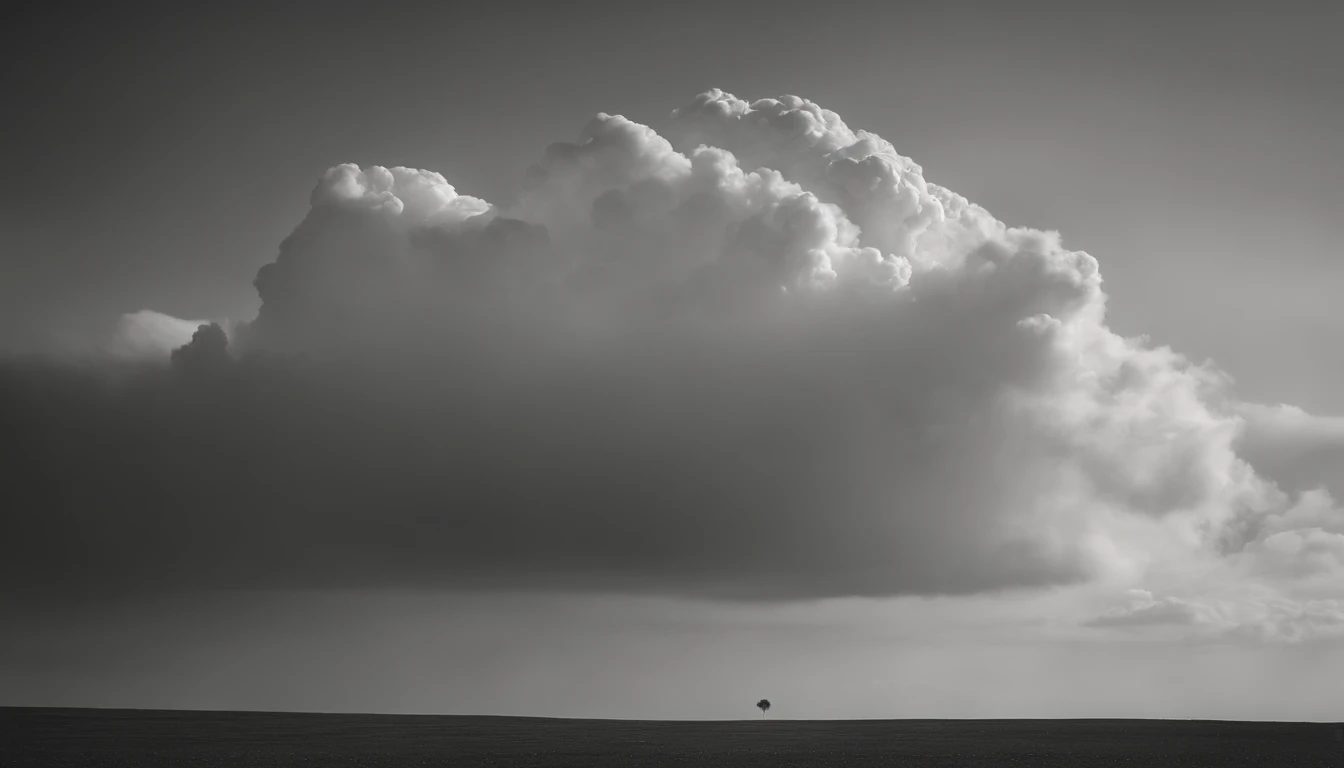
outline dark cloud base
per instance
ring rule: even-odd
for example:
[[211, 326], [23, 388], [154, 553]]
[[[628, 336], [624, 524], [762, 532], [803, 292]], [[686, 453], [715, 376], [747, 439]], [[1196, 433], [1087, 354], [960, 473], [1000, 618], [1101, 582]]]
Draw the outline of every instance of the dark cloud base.
[[[807, 418], [777, 418], [806, 412], [816, 384], [765, 389], [753, 405], [700, 381], [679, 394], [676, 387], [612, 386], [617, 375], [591, 371], [508, 389], [504, 377], [462, 378], [430, 395], [420, 388], [451, 380], [396, 372], [423, 384], [374, 390], [361, 373], [284, 360], [244, 359], [203, 376], [192, 348], [178, 353], [176, 369], [130, 365], [114, 371], [33, 364], [0, 368], [0, 407], [14, 480], [0, 490], [0, 572], [7, 587], [21, 591], [149, 591], [213, 587], [430, 585], [458, 588], [536, 588], [672, 592], [762, 599], [905, 593], [958, 593], [1051, 583], [1080, 576], [1021, 543], [980, 536], [966, 517], [957, 525], [935, 454], [890, 470], [890, 479], [864, 465], [869, 447], [856, 442], [835, 409]], [[947, 557], [980, 552], [982, 562]], [[929, 511], [949, 517], [930, 525]]]

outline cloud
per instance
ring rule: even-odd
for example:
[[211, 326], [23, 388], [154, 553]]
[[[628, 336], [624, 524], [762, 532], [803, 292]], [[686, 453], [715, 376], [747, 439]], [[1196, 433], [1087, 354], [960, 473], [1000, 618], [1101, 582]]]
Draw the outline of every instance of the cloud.
[[1344, 638], [1344, 601], [1336, 599], [1293, 599], [1255, 582], [1225, 585], [1211, 594], [1184, 597], [1169, 595], [1157, 598], [1148, 590], [1130, 589], [1123, 603], [1082, 622], [1084, 626], [1100, 630], [1115, 630], [1141, 634], [1158, 633], [1158, 637], [1176, 637], [1205, 642], [1248, 641], [1274, 643], [1298, 643], [1325, 638]]
[[[3, 491], [5, 582], [57, 589], [151, 589], [208, 584], [306, 585], [412, 583], [481, 588], [542, 587], [784, 599], [851, 595], [964, 594], [1090, 582], [1177, 591], [1214, 579], [1253, 580], [1288, 601], [1339, 582], [1333, 500], [1280, 486], [1247, 459], [1254, 422], [1219, 372], [1142, 339], [1121, 338], [1107, 327], [1099, 262], [1048, 232], [1007, 226], [964, 198], [924, 179], [922, 169], [883, 140], [798, 97], [747, 102], [714, 90], [673, 113], [662, 133], [616, 115], [598, 114], [574, 142], [553, 143], [534, 166], [515, 203], [502, 208], [460, 193], [438, 173], [402, 168], [335, 166], [317, 182], [310, 210], [254, 282], [262, 303], [257, 318], [227, 327], [152, 317], [153, 337], [178, 342], [172, 365], [123, 372], [11, 362], [0, 375], [9, 441], [20, 450], [18, 482]], [[1183, 602], [1157, 602], [1110, 623], [1176, 616]]]
[[1085, 626], [1100, 627], [1146, 627], [1176, 625], [1184, 626], [1196, 623], [1200, 617], [1195, 607], [1180, 598], [1170, 597], [1155, 599], [1151, 593], [1145, 590], [1131, 590], [1129, 604], [1119, 608], [1112, 609], [1094, 618], [1084, 622]]
[[173, 350], [189, 342], [194, 332], [199, 326], [208, 322], [203, 320], [185, 320], [150, 310], [142, 310], [121, 316], [107, 346], [109, 353], [120, 358], [149, 360], [166, 358]]
[[195, 331], [188, 342], [173, 350], [169, 358], [175, 370], [184, 377], [195, 376], [216, 376], [218, 371], [227, 369], [231, 362], [228, 347], [228, 338], [222, 327], [217, 323], [201, 324]]
[[1286, 489], [1301, 492], [1323, 485], [1336, 495], [1344, 495], [1344, 418], [1313, 415], [1293, 406], [1283, 405], [1270, 406], [1243, 403], [1237, 407], [1246, 424], [1239, 449], [1262, 473]]

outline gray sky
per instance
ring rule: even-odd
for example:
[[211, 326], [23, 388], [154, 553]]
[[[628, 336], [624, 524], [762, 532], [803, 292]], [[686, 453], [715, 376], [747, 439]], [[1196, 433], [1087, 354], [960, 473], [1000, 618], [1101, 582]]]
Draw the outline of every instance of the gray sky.
[[[0, 196], [0, 349], [45, 355], [101, 347], [123, 314], [148, 308], [177, 317], [247, 322], [258, 314], [257, 270], [291, 253], [251, 343], [338, 351], [292, 379], [258, 367], [205, 394], [160, 381], [108, 405], [95, 386], [59, 370], [4, 369], [6, 439], [30, 481], [9, 488], [4, 598], [12, 602], [0, 646], [0, 704], [484, 712], [577, 716], [734, 717], [763, 694], [791, 717], [1094, 715], [1323, 718], [1344, 701], [1322, 682], [1341, 669], [1344, 519], [1332, 499], [1298, 495], [1335, 478], [1344, 437], [1344, 324], [1330, 300], [1344, 273], [1335, 225], [1344, 209], [1338, 5], [990, 4], [678, 4], [673, 7], [320, 3], [262, 11], [165, 7], [42, 9], [6, 29], [2, 145], [12, 182]], [[642, 155], [597, 172], [548, 145], [573, 141], [599, 111], [648, 125], [689, 155], [670, 113], [712, 87], [751, 100], [796, 94], [885, 139], [924, 168], [922, 178], [962, 194], [1008, 225], [1053, 230], [1101, 263], [1108, 330], [1212, 361], [1236, 382], [1209, 395], [1160, 355], [1042, 344], [986, 329], [1004, 319], [976, 293], [913, 279], [910, 288], [945, 310], [892, 309], [890, 336], [867, 336], [868, 316], [783, 325], [761, 336], [706, 296], [705, 316], [725, 323], [714, 347], [676, 331], [632, 357], [600, 346], [574, 368], [543, 362], [493, 313], [486, 350], [414, 328], [447, 318], [417, 294], [365, 295], [355, 272], [319, 269], [387, 236], [377, 219], [348, 214], [332, 165], [421, 167], [549, 233], [550, 245], [455, 231], [430, 247], [442, 258], [484, 250], [503, 259], [647, 250], [695, 228], [646, 224], [658, 206], [630, 191], [615, 221], [654, 228], [568, 234], [564, 199], [598, 203], [600, 173], [632, 173]], [[1113, 353], [1124, 361], [1116, 390], [1073, 411], [1071, 376]], [[1056, 318], [1102, 302], [1082, 260], [1066, 287], [1040, 291], [1041, 306]], [[990, 386], [1048, 391], [1061, 409], [997, 422]], [[695, 386], [656, 391], [670, 420], [628, 414], [617, 379], [644, 393], [672, 367]], [[1236, 542], [1187, 569], [1187, 527], [1210, 521]], [[364, 336], [337, 330], [307, 297], [329, 294], [350, 304]], [[715, 143], [747, 160], [774, 140], [714, 125]], [[427, 519], [423, 510], [490, 499], [500, 508], [481, 520]], [[471, 454], [451, 488], [416, 462]], [[1250, 422], [1249, 447], [1219, 431], [1231, 413]], [[1007, 543], [980, 537], [986, 522], [1028, 534]], [[1059, 454], [1078, 461], [1084, 484], [1049, 468]], [[445, 374], [465, 359], [481, 365], [479, 381]], [[1048, 261], [1056, 251], [1035, 242], [1005, 246]], [[567, 516], [537, 520], [536, 498], [547, 498]], [[528, 187], [528, 169], [540, 161], [552, 186]], [[469, 451], [439, 439], [448, 430], [472, 436]], [[846, 207], [872, 244], [879, 226]], [[941, 441], [913, 449], [906, 435], [938, 433]], [[784, 175], [813, 191], [803, 164]], [[1064, 514], [1070, 504], [1096, 505], [1085, 519]], [[309, 236], [280, 245], [302, 220]], [[1284, 402], [1316, 416], [1268, 409]]]

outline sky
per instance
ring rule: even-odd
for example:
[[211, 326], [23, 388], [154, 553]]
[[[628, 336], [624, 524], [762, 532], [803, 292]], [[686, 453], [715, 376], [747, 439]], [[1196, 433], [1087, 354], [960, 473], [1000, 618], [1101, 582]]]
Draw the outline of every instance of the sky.
[[1339, 7], [1058, 3], [577, 5], [300, 3], [277, 9], [42, 6], [5, 28], [0, 132], [11, 183], [0, 192], [0, 422], [11, 475], [0, 498], [0, 705], [226, 708], [704, 719], [752, 717], [762, 695], [783, 718], [1100, 716], [1331, 720], [1340, 709], [1344, 627], [1344, 324], [1331, 302], [1344, 273], [1336, 227], [1344, 208]]

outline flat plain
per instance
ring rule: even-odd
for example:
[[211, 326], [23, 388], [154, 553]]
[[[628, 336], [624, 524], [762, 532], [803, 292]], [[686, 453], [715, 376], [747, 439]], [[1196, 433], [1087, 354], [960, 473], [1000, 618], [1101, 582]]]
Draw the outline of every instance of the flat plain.
[[0, 765], [107, 768], [323, 766], [499, 768], [654, 768], [692, 766], [707, 768], [976, 767], [1213, 766], [1344, 767], [1344, 730], [1337, 724], [1151, 720], [1078, 720], [646, 721], [454, 716], [409, 716], [69, 709], [0, 708]]

